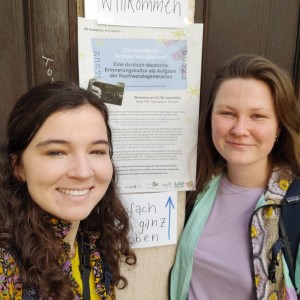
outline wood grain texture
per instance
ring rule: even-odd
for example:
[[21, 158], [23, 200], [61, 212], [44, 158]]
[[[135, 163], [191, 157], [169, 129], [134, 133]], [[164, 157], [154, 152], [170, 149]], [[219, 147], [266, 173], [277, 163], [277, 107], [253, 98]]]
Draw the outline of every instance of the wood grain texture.
[[[77, 14], [83, 16], [83, 0], [0, 0], [0, 42], [1, 46], [0, 65], [0, 137], [2, 142], [5, 132], [5, 125], [8, 114], [16, 99], [31, 86], [40, 82], [52, 80], [72, 80], [78, 82], [77, 31]], [[292, 75], [297, 91], [299, 86], [300, 45], [299, 28], [299, 0], [228, 0], [224, 1], [216, 0], [189, 0], [189, 7], [193, 6], [195, 10], [194, 22], [204, 23], [204, 39], [201, 76], [201, 110], [207, 103], [210, 89], [214, 76], [215, 69], [232, 56], [243, 52], [260, 54], [270, 59], [287, 70]], [[167, 289], [169, 271], [173, 263], [176, 249], [176, 245], [141, 249], [136, 250], [138, 259], [137, 266], [132, 270], [122, 267], [123, 272], [128, 279], [129, 285], [127, 289], [117, 292], [117, 300], [168, 300]], [[184, 217], [185, 193], [181, 192], [179, 196], [178, 207], [178, 236], [182, 229]], [[43, 56], [50, 59], [47, 66]]]
[[26, 51], [25, 42], [23, 7], [23, 2], [18, 0], [9, 0], [11, 1], [0, 0], [0, 43], [1, 47], [0, 64], [0, 89], [1, 93], [0, 100], [0, 140], [2, 141], [5, 135], [8, 115], [15, 100], [26, 91], [28, 86], [27, 77]]
[[32, 86], [42, 82], [54, 80], [62, 80], [79, 82], [78, 69], [77, 20], [77, 0], [14, 0], [10, 1], [0, 0], [0, 42], [1, 46], [0, 67], [0, 86], [1, 90], [0, 113], [0, 140], [4, 139], [8, 115], [15, 101]]
[[293, 75], [298, 27], [299, 0], [288, 0], [284, 1], [276, 0], [238, 0], [228, 0], [224, 1], [214, 0], [205, 0], [204, 25], [204, 40], [203, 59], [202, 78], [201, 101], [201, 108], [207, 103], [210, 89], [214, 76], [215, 69], [223, 64], [226, 60], [235, 55], [241, 53], [252, 53], [262, 55], [271, 60], [289, 72], [291, 76]]
[[25, 8], [26, 19], [27, 43], [29, 71], [28, 77], [30, 81], [30, 86], [34, 86], [38, 83], [55, 80], [73, 81], [78, 82], [77, 25], [77, 0], [27, 0]]
[[[293, 81], [295, 89], [296, 92], [298, 97], [298, 101], [300, 101], [299, 99], [300, 93], [300, 16], [298, 19], [298, 29], [296, 39], [296, 47], [294, 60], [293, 77]], [[298, 9], [299, 11], [299, 17], [300, 15], [300, 4]]]

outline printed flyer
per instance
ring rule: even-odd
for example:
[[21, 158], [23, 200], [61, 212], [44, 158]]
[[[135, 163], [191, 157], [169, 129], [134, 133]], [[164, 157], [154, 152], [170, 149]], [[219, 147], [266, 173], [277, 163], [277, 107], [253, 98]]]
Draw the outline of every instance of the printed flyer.
[[118, 174], [118, 183], [121, 193], [131, 193], [167, 191], [183, 191], [192, 190], [195, 184], [198, 129], [201, 61], [202, 55], [202, 46], [203, 24], [192, 24], [186, 28], [169, 29], [165, 28], [147, 28], [100, 25], [94, 20], [79, 18], [78, 25], [79, 69], [80, 85], [98, 93], [108, 106], [110, 114], [110, 124], [112, 129], [114, 153], [113, 158]]

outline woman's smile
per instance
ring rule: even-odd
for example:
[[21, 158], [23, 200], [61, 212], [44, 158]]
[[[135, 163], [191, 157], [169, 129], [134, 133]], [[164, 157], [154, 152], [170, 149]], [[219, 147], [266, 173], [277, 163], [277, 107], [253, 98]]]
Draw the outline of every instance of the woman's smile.
[[88, 194], [88, 193], [90, 190], [90, 188], [84, 189], [70, 189], [60, 188], [57, 190], [64, 194], [72, 196], [82, 196]]
[[230, 141], [226, 141], [226, 143], [233, 147], [243, 148], [244, 147], [252, 147], [256, 145], [252, 143], [240, 142]]

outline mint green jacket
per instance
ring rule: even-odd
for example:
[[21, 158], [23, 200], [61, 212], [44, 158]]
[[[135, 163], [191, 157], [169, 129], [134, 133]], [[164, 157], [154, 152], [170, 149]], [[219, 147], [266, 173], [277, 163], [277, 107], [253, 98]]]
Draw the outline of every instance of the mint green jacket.
[[[175, 262], [170, 275], [170, 288], [169, 292], [171, 300], [186, 300], [188, 295], [192, 271], [193, 259], [195, 249], [200, 235], [201, 235], [213, 205], [217, 191], [221, 176], [221, 174], [211, 180], [208, 186], [197, 198], [193, 210], [183, 231], [178, 245]], [[286, 262], [280, 251], [281, 261], [280, 267], [276, 269], [277, 285], [271, 284], [268, 278], [264, 278], [265, 275], [259, 273], [259, 268], [255, 268], [256, 263], [253, 258], [252, 264], [253, 268], [252, 274], [254, 288], [256, 291], [256, 299], [267, 300], [267, 299], [294, 300], [300, 299], [297, 295], [290, 278], [288, 274], [288, 270]], [[278, 218], [276, 219], [278, 212], [273, 206], [274, 203], [278, 204], [278, 194], [282, 193], [282, 199], [287, 189], [286, 182], [291, 183], [290, 172], [289, 174], [284, 170], [275, 170], [272, 175], [269, 183], [267, 192], [259, 198], [253, 217], [250, 221], [253, 229], [258, 218], [260, 223], [264, 224], [265, 211], [267, 208], [269, 213], [274, 217], [273, 226], [278, 232]], [[298, 251], [297, 264], [299, 267], [296, 271], [296, 283], [300, 282], [300, 251]], [[249, 240], [252, 241], [256, 237], [249, 234]], [[267, 260], [267, 257], [261, 254], [261, 260]], [[269, 222], [267, 227], [271, 228]], [[272, 194], [276, 195], [275, 200]], [[265, 251], [267, 254], [271, 251]], [[272, 297], [274, 294], [277, 298]]]

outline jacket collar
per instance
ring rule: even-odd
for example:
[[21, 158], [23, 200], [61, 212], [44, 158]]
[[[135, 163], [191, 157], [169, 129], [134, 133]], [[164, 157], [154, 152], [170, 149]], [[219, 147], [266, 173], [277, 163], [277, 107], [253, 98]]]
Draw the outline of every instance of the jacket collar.
[[70, 231], [72, 224], [69, 222], [64, 221], [49, 215], [47, 218], [48, 221], [53, 230], [54, 234], [57, 239], [62, 240], [67, 236]]

